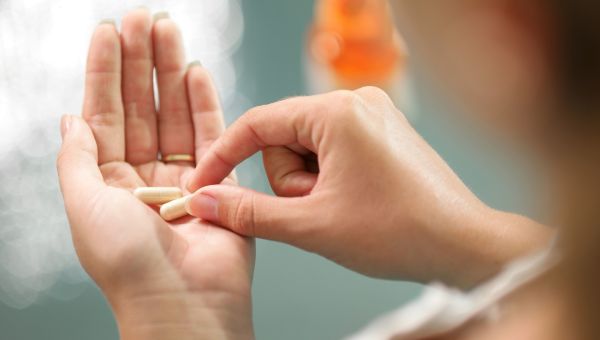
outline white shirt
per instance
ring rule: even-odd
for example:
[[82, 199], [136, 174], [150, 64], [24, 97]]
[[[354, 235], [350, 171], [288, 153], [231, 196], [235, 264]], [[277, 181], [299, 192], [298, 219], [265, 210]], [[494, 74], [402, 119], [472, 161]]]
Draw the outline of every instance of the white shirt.
[[558, 260], [556, 255], [549, 249], [540, 253], [520, 259], [507, 266], [505, 270], [489, 281], [468, 292], [465, 292], [436, 283], [428, 285], [419, 298], [399, 309], [376, 319], [355, 335], [351, 336], [346, 340], [399, 339], [411, 340], [440, 335], [455, 330], [475, 317], [481, 317], [496, 318], [498, 314], [498, 302], [511, 293], [540, 276], [556, 264]]

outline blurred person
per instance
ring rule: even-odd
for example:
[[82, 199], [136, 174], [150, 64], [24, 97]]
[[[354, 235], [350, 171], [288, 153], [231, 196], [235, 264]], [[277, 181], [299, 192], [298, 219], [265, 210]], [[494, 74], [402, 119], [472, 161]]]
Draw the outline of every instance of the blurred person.
[[[152, 25], [146, 12], [134, 11], [124, 19], [121, 39], [112, 25], [100, 25], [91, 42], [83, 120], [70, 116], [63, 119], [63, 146], [57, 163], [75, 245], [82, 264], [103, 291], [112, 306], [123, 338], [253, 338], [250, 310], [250, 294], [253, 252], [251, 236], [284, 242], [324, 256], [358, 272], [375, 277], [444, 282], [430, 286], [420, 300], [371, 324], [354, 338], [443, 339], [598, 339], [595, 261], [600, 235], [595, 227], [598, 222], [598, 96], [600, 75], [599, 6], [583, 1], [560, 2], [503, 0], [489, 1], [460, 0], [438, 3], [397, 0], [399, 24], [412, 55], [443, 90], [477, 118], [520, 145], [546, 169], [558, 233], [525, 217], [492, 209], [474, 196], [378, 88], [370, 88], [293, 98], [249, 110], [224, 133], [216, 96], [203, 68], [194, 65], [186, 72], [180, 43], [172, 21], [163, 18]], [[138, 185], [176, 185], [195, 193], [186, 205], [189, 213], [202, 219], [184, 218], [170, 225], [129, 193]], [[231, 172], [236, 164], [262, 150], [265, 169], [276, 197], [235, 186]], [[156, 156], [160, 154], [195, 153], [197, 164], [162, 164]], [[151, 72], [153, 65], [157, 68], [160, 105], [158, 112], [153, 111]]]

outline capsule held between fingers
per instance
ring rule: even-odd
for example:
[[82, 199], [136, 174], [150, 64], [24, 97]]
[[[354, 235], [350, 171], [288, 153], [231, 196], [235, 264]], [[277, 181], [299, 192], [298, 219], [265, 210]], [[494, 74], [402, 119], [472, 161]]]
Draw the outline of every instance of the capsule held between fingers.
[[186, 202], [189, 199], [190, 195], [185, 196], [167, 203], [163, 204], [160, 208], [160, 214], [163, 219], [167, 221], [171, 221], [184, 216], [188, 215], [188, 214], [185, 208]]
[[169, 202], [177, 199], [183, 196], [182, 190], [177, 187], [140, 187], [135, 189], [133, 193], [138, 199], [147, 204], [161, 204]]

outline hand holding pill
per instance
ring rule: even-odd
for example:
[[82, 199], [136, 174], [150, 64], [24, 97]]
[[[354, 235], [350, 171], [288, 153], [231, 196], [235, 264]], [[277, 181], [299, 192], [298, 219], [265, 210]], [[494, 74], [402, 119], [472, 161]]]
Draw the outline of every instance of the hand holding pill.
[[[467, 188], [444, 161], [415, 130], [383, 91], [371, 86], [353, 91], [339, 91], [313, 96], [292, 98], [251, 109], [233, 124], [202, 158], [188, 184], [188, 189], [194, 193], [188, 204], [191, 213], [245, 235], [280, 241], [320, 254], [361, 273], [378, 277], [412, 279], [424, 282], [440, 279], [457, 285], [468, 286], [496, 272], [517, 254], [524, 254], [545, 244], [549, 234], [545, 227], [521, 216], [502, 213], [488, 207]], [[258, 151], [262, 151], [264, 168], [276, 197], [236, 186], [219, 185], [220, 181], [238, 164]], [[502, 239], [507, 244], [491, 252], [488, 244]], [[468, 260], [478, 258], [469, 266], [456, 265]], [[473, 243], [470, 235], [477, 235], [475, 239], [491, 241]]]

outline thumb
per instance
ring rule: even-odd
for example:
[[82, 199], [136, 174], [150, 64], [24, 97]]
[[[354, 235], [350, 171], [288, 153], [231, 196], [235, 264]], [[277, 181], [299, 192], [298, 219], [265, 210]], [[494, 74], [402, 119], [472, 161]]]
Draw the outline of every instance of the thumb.
[[104, 185], [103, 178], [99, 169], [98, 164], [97, 146], [92, 131], [84, 120], [79, 117], [73, 116], [64, 116], [61, 121], [61, 133], [63, 141], [57, 160], [57, 167], [61, 188], [68, 213], [79, 202], [86, 202], [96, 194]]
[[280, 198], [268, 195], [244, 188], [230, 185], [214, 185], [202, 188], [192, 195], [186, 204], [186, 209], [189, 214], [214, 223], [245, 236], [258, 237], [297, 245], [298, 241], [303, 240], [303, 235], [311, 233], [306, 228], [310, 226], [310, 218], [306, 212], [312, 210], [307, 208], [309, 197]]

